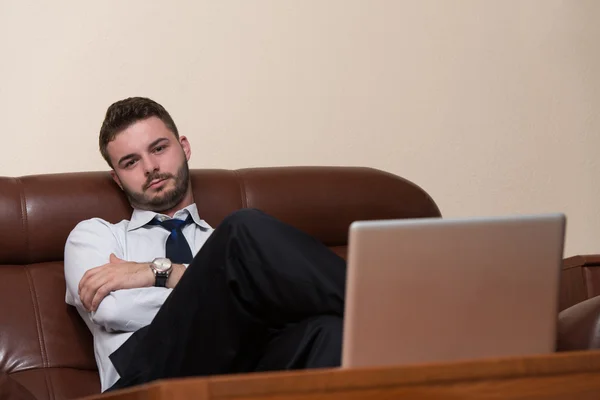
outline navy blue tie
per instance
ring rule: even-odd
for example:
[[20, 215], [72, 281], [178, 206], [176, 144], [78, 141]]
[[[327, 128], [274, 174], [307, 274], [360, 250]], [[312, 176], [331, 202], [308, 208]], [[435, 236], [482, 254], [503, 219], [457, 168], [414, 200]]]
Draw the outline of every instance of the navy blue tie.
[[149, 222], [150, 225], [158, 225], [170, 232], [169, 236], [166, 243], [166, 258], [169, 258], [173, 263], [182, 264], [190, 264], [193, 259], [193, 255], [189, 245], [182, 231], [182, 228], [193, 222], [192, 217], [188, 216], [187, 220], [169, 219], [162, 221], [157, 220], [156, 218]]

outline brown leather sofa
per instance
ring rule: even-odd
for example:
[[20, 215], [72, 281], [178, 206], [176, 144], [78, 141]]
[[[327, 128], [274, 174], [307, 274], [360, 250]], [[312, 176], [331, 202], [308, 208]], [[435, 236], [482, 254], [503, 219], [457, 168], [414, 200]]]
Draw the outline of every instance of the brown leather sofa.
[[[105, 171], [31, 176], [16, 178], [0, 177], [0, 284], [4, 285], [0, 293], [0, 400], [67, 399], [98, 393], [100, 388], [93, 352], [91, 335], [73, 308], [64, 303], [65, 285], [63, 275], [63, 247], [69, 232], [79, 221], [93, 217], [99, 217], [115, 222], [129, 218], [131, 210], [124, 196]], [[355, 220], [439, 217], [441, 212], [429, 195], [417, 186], [397, 176], [367, 168], [297, 167], [233, 170], [193, 170], [191, 174], [195, 196], [201, 216], [215, 227], [228, 213], [243, 207], [259, 208], [317, 237], [342, 256], [346, 255], [348, 225]], [[559, 315], [558, 350], [582, 350], [600, 347], [600, 297], [595, 297], [563, 310]], [[572, 261], [568, 261], [566, 267], [574, 277]], [[573, 297], [574, 290], [568, 289], [569, 301], [580, 295]], [[568, 281], [580, 282], [575, 277]]]
[[[31, 176], [16, 178], [0, 178], [0, 282], [3, 286], [0, 296], [0, 397], [9, 398], [61, 399], [78, 397], [99, 392], [100, 386], [92, 346], [92, 337], [74, 309], [65, 303], [65, 286], [63, 274], [63, 247], [69, 232], [81, 220], [98, 217], [114, 222], [130, 218], [131, 210], [127, 200], [105, 171]], [[346, 255], [347, 233], [350, 223], [356, 220], [399, 218], [440, 217], [440, 211], [429, 195], [414, 184], [391, 174], [367, 168], [305, 167], [234, 170], [193, 170], [191, 174], [196, 202], [201, 216], [214, 227], [233, 210], [246, 207], [259, 208], [315, 236], [342, 256]]]

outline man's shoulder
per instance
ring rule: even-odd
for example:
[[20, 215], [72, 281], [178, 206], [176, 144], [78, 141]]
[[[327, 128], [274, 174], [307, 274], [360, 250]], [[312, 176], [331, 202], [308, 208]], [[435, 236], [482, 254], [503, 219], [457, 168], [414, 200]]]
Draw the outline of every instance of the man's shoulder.
[[101, 218], [96, 217], [88, 219], [79, 222], [71, 231], [70, 236], [81, 234], [104, 234], [111, 233], [114, 235], [120, 232], [126, 232], [129, 222], [128, 220], [123, 220], [119, 222], [114, 224]]

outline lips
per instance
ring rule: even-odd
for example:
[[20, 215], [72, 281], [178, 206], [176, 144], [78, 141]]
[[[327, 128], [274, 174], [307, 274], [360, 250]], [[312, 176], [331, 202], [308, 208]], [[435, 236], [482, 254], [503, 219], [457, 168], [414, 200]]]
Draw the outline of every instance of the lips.
[[157, 186], [165, 180], [167, 179], [154, 179], [156, 180], [152, 180], [147, 186], [148, 188], [152, 188]]

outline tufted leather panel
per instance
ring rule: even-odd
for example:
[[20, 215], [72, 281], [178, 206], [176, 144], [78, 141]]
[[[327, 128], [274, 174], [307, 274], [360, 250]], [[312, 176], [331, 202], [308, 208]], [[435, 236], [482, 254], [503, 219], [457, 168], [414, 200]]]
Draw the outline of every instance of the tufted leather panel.
[[43, 368], [23, 371], [11, 374], [11, 378], [18, 382], [26, 388], [38, 399], [72, 399], [86, 396], [92, 394], [96, 394], [100, 392], [100, 382], [97, 371], [83, 370], [64, 368]]
[[62, 260], [65, 242], [69, 233], [77, 223], [93, 215], [115, 222], [130, 217], [131, 208], [117, 186], [112, 181], [109, 174], [104, 172], [92, 172], [90, 173], [53, 174], [41, 176], [32, 176], [21, 178], [22, 188], [25, 198], [27, 222], [28, 263], [33, 263]]
[[10, 372], [31, 368], [41, 367], [43, 365], [38, 330], [38, 319], [39, 314], [36, 309], [35, 297], [32, 291], [31, 276], [28, 266], [8, 265], [1, 265], [0, 272], [6, 289], [0, 291], [0, 331], [0, 370]]
[[[39, 318], [39, 334], [41, 338], [44, 366], [53, 368], [58, 367], [68, 367], [95, 370], [96, 364], [93, 355], [89, 350], [92, 346], [92, 338], [87, 328], [75, 309], [64, 303], [65, 285], [62, 261], [61, 262], [39, 263], [28, 266], [29, 272], [36, 301]], [[59, 298], [64, 298], [60, 304], [55, 301]]]
[[243, 206], [241, 199], [240, 186], [234, 171], [220, 170], [194, 170], [190, 173], [195, 201], [197, 205], [200, 216], [215, 228], [227, 215]]

